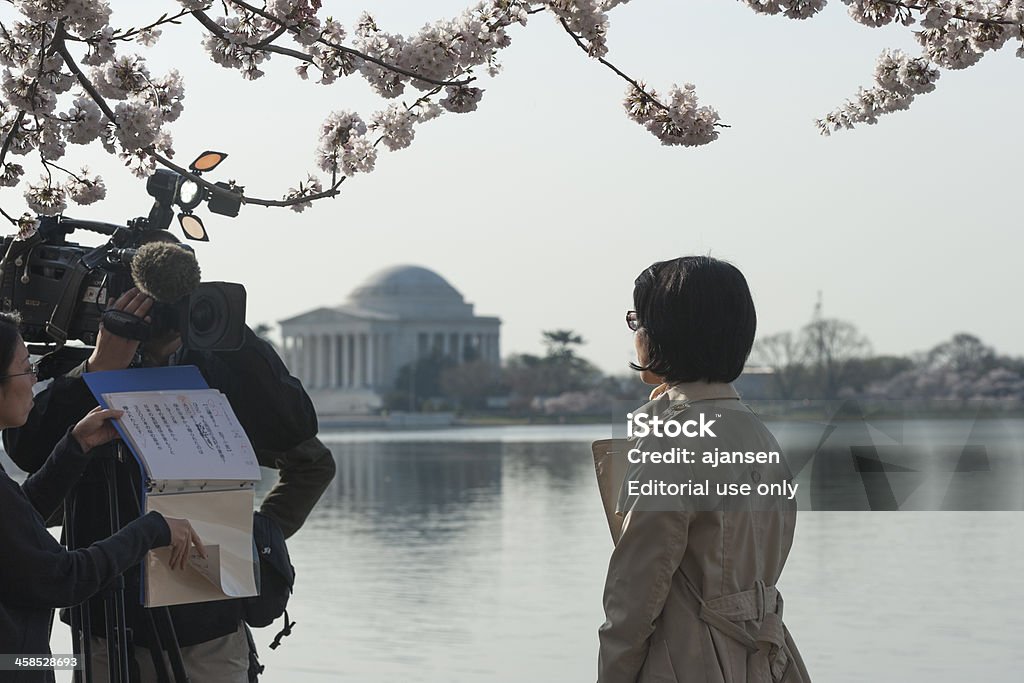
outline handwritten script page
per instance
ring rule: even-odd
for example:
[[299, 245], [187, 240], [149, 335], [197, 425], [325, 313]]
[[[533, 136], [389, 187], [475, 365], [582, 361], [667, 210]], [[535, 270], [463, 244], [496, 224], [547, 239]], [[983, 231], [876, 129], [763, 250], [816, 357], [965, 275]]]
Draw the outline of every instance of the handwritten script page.
[[118, 422], [120, 430], [146, 468], [149, 478], [155, 480], [260, 480], [260, 471], [254, 450], [224, 395], [215, 389], [194, 390], [130, 392], [102, 394], [109, 406], [125, 412]]

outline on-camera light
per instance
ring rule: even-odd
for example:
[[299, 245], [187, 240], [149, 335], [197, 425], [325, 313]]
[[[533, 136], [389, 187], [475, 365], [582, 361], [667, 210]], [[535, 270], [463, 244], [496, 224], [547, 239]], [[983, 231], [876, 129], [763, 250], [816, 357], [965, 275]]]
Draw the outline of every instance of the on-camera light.
[[196, 182], [186, 178], [182, 178], [177, 189], [177, 203], [184, 211], [190, 211], [200, 204], [204, 197], [204, 193], [202, 189]]

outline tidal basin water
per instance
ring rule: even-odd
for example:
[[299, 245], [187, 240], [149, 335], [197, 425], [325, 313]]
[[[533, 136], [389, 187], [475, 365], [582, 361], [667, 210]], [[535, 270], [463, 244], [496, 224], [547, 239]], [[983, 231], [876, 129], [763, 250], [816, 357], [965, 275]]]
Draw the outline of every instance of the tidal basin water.
[[[569, 682], [594, 680], [603, 580], [611, 544], [596, 485], [589, 442], [611, 436], [608, 425], [455, 429], [427, 432], [341, 433], [321, 435], [335, 453], [339, 474], [305, 526], [289, 543], [298, 581], [288, 612], [297, 625], [276, 651], [267, 647], [277, 628], [256, 631], [267, 682]], [[793, 552], [778, 586], [785, 596], [785, 620], [803, 653], [813, 679], [820, 682], [1019, 681], [1024, 665], [1024, 512], [800, 512]], [[68, 652], [66, 631], [57, 623], [53, 651]], [[1010, 438], [1019, 453], [1024, 436], [1018, 420]], [[265, 471], [261, 494], [273, 483], [273, 472]]]

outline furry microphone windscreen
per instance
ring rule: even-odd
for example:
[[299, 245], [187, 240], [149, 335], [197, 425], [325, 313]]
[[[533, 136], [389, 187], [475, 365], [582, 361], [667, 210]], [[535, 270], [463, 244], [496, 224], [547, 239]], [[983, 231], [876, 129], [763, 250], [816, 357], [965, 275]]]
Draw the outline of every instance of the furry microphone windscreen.
[[131, 270], [133, 281], [141, 291], [161, 303], [174, 303], [193, 292], [200, 282], [201, 276], [199, 264], [192, 252], [173, 243], [161, 242], [152, 242], [141, 246], [132, 261]]

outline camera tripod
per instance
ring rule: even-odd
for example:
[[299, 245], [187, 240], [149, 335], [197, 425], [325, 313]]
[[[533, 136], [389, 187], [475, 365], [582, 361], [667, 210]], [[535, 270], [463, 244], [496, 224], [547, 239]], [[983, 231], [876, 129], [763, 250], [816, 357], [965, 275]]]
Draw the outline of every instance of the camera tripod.
[[[127, 628], [125, 608], [125, 583], [123, 575], [119, 575], [106, 590], [103, 597], [108, 670], [108, 681], [95, 681], [92, 669], [92, 620], [88, 601], [71, 608], [71, 624], [74, 654], [82, 661], [83, 667], [74, 672], [74, 683], [136, 683], [131, 673], [135, 666], [131, 630]], [[185, 671], [177, 638], [167, 607], [145, 608], [146, 619], [143, 627], [148, 629], [151, 656], [159, 683], [188, 683], [189, 679]], [[116, 441], [116, 457], [104, 457], [102, 461], [103, 473], [106, 483], [109, 518], [109, 534], [113, 535], [120, 530], [119, 498], [116, 477], [116, 462], [125, 463], [127, 450], [122, 441]], [[76, 548], [74, 525], [78, 494], [77, 487], [70, 501], [65, 501], [65, 528], [67, 547]], [[141, 504], [137, 493], [132, 486], [137, 508], [141, 514]]]

